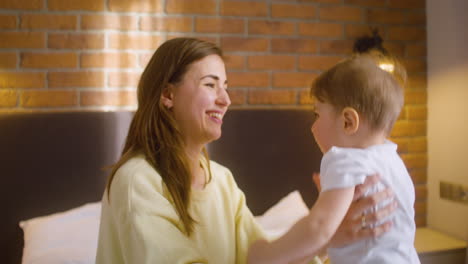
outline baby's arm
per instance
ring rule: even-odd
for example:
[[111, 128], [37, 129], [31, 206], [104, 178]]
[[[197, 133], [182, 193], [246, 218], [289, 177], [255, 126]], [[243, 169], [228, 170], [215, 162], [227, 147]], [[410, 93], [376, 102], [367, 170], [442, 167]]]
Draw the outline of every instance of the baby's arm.
[[345, 215], [352, 201], [354, 193], [354, 186], [349, 188], [335, 189], [322, 192], [308, 215], [300, 220], [284, 235], [275, 241], [269, 242], [263, 240], [256, 242], [249, 248], [248, 263], [288, 263], [309, 257], [313, 257], [323, 246], [327, 244], [339, 226]]

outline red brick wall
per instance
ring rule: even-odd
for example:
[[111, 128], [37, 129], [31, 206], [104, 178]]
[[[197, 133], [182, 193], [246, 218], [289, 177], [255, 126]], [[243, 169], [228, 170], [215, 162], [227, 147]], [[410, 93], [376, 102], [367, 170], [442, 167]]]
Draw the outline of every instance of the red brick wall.
[[410, 79], [406, 94], [405, 108], [392, 134], [417, 186], [417, 199], [416, 208], [418, 225], [425, 225], [426, 205], [427, 144], [426, 139], [427, 102], [426, 81], [426, 30], [425, 0], [244, 0], [6, 0], [0, 0], [0, 111], [87, 110], [108, 107], [134, 109], [136, 100], [135, 89], [140, 74], [154, 50], [165, 40], [179, 36], [194, 36], [215, 42], [223, 48], [227, 56], [228, 77], [233, 106], [239, 108], [265, 107], [274, 108], [309, 107], [308, 85], [320, 72], [351, 53], [353, 38], [365, 32], [372, 26], [379, 28], [388, 49], [403, 60], [409, 72]]

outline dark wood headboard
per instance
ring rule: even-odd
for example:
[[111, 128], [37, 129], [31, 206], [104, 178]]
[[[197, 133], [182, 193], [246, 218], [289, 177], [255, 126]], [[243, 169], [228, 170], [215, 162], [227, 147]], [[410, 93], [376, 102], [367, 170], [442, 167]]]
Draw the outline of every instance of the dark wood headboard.
[[304, 200], [309, 207], [315, 202], [318, 194], [312, 180], [312, 172], [319, 172], [322, 155], [310, 131], [313, 116], [311, 110], [297, 109], [283, 110], [259, 109], [257, 110], [229, 110], [224, 119], [222, 137], [218, 140], [209, 144], [208, 149], [212, 159], [229, 168], [233, 173], [237, 183], [244, 192], [246, 196], [248, 206], [255, 215], [261, 214], [291, 191], [299, 190]]
[[[20, 264], [23, 242], [23, 234], [18, 225], [19, 221], [70, 209], [88, 202], [101, 200], [108, 172], [101, 168], [112, 164], [118, 159], [133, 112], [54, 112], [52, 113], [0, 113], [0, 171], [2, 175], [0, 198], [4, 213], [0, 219], [0, 259], [2, 263]], [[224, 119], [222, 139], [208, 145], [211, 158], [231, 169], [238, 184], [245, 193], [248, 205], [255, 214], [260, 214], [289, 192], [298, 189], [309, 206], [316, 200], [317, 192], [311, 180], [312, 172], [318, 171], [321, 155], [310, 133], [311, 117], [311, 110], [230, 110]]]
[[2, 207], [2, 216], [0, 220], [0, 263], [16, 264], [20, 263], [23, 245], [23, 234], [18, 225], [18, 221], [71, 209], [88, 202], [93, 202], [101, 199], [106, 181], [109, 172], [101, 169], [115, 162], [120, 153], [132, 114], [131, 112], [68, 112], [56, 113], [0, 113], [0, 170], [2, 177], [2, 181], [0, 193], [0, 203]]

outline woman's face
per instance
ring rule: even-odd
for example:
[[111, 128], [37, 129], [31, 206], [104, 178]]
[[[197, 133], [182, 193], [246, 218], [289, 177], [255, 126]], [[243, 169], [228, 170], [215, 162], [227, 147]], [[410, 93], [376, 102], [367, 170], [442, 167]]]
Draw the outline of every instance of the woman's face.
[[171, 97], [172, 95], [172, 109], [176, 121], [187, 144], [205, 144], [217, 139], [221, 136], [221, 130], [222, 120], [231, 102], [227, 90], [227, 81], [225, 67], [223, 60], [217, 55], [209, 55], [202, 59], [191, 64], [180, 82], [172, 86]]
[[339, 140], [341, 136], [340, 132], [342, 123], [341, 124], [339, 116], [331, 104], [316, 101], [314, 106], [314, 110], [316, 117], [314, 122], [311, 128], [311, 130], [318, 145], [322, 152], [322, 153], [326, 153], [332, 146], [339, 146]]

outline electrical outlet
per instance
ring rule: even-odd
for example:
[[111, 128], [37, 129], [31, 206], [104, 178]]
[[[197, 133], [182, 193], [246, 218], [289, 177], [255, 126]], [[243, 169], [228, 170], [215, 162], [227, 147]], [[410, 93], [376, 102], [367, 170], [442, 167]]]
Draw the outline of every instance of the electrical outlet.
[[468, 205], [468, 186], [463, 186], [463, 185], [446, 182], [441, 181], [440, 184], [440, 196], [441, 198], [463, 203]]

